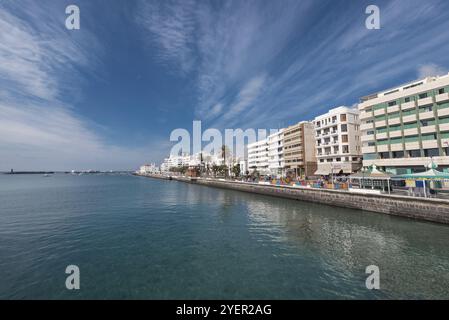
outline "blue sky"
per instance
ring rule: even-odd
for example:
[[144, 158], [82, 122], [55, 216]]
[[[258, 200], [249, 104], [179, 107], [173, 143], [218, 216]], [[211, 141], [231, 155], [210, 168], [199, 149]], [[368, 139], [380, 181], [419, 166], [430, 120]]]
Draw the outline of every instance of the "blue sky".
[[[2, 0], [0, 4], [0, 170], [134, 169], [143, 162], [160, 161], [170, 150], [169, 134], [176, 128], [192, 129], [192, 120], [203, 120], [203, 128], [278, 128], [303, 120], [309, 120], [330, 108], [341, 105], [353, 106], [362, 96], [428, 75], [448, 73], [449, 67], [449, 4], [447, 0], [354, 1], [344, 0], [277, 1], [271, 0], [205, 1], [130, 1], [108, 0], [32, 1]], [[81, 30], [65, 29], [65, 7], [70, 4], [77, 4], [81, 11]], [[370, 4], [379, 5], [381, 12], [381, 30], [365, 29], [365, 8]]]

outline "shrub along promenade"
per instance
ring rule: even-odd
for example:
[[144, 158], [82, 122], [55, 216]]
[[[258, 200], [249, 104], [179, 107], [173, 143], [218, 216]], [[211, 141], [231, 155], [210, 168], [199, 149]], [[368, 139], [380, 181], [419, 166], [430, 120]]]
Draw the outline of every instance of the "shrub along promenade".
[[178, 176], [170, 176], [155, 174], [146, 174], [145, 177], [174, 180], [201, 185], [254, 193], [258, 194], [311, 202], [328, 205], [362, 210], [409, 218], [435, 222], [449, 224], [449, 200], [424, 198], [417, 198], [404, 196], [355, 192], [344, 190], [334, 190], [322, 189], [299, 186], [275, 185], [267, 183], [242, 182], [222, 179], [206, 178], [193, 178]]

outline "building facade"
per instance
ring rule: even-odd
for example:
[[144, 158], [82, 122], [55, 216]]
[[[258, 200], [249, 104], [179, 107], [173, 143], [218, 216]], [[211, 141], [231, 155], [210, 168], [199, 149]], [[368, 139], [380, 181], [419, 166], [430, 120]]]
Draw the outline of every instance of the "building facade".
[[253, 143], [248, 144], [248, 170], [252, 173], [255, 169], [262, 175], [266, 175], [270, 174], [269, 168], [268, 155], [268, 139], [264, 139]]
[[291, 173], [297, 176], [301, 176], [302, 177], [314, 175], [317, 165], [314, 145], [315, 145], [313, 124], [311, 122], [303, 121], [288, 127], [284, 130], [282, 142], [285, 173]]
[[282, 176], [285, 164], [283, 156], [283, 135], [284, 129], [280, 129], [277, 133], [272, 134], [267, 137], [268, 149], [268, 167], [270, 171], [271, 175], [278, 176]]
[[343, 106], [329, 110], [326, 114], [314, 118], [316, 146], [317, 167], [316, 175], [349, 174], [358, 171], [362, 165], [362, 158], [359, 111], [358, 110]]
[[145, 164], [140, 167], [139, 172], [141, 174], [156, 174], [160, 172], [159, 167], [152, 163], [153, 164]]
[[432, 159], [439, 166], [440, 170], [449, 171], [449, 74], [441, 77], [429, 77], [361, 98], [358, 108], [360, 112], [362, 139], [363, 165], [368, 166], [374, 164], [386, 171], [396, 174], [411, 173], [425, 171], [425, 165], [429, 164]]

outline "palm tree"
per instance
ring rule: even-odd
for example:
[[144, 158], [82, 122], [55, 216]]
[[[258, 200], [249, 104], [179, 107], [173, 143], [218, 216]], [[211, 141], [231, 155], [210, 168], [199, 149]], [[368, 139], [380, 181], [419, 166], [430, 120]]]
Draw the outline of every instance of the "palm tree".
[[[223, 158], [223, 165], [226, 166], [226, 156], [229, 156], [230, 154], [230, 150], [228, 146], [224, 145], [222, 145], [221, 150], [221, 155]], [[227, 177], [227, 170], [225, 170], [225, 177]]]

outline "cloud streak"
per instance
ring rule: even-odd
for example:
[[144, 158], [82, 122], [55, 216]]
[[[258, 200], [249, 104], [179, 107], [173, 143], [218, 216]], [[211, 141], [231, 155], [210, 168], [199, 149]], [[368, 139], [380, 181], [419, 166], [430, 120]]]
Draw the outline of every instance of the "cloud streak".
[[[300, 120], [308, 120], [332, 107], [344, 104], [352, 105], [362, 96], [415, 78], [421, 75], [448, 70], [449, 59], [445, 53], [449, 50], [449, 34], [440, 31], [449, 28], [448, 3], [442, 0], [422, 1], [415, 0], [405, 1], [394, 0], [390, 1], [379, 1], [381, 12], [381, 30], [366, 30], [365, 25], [365, 3], [341, 1], [283, 1], [282, 5], [272, 2], [248, 1], [223, 1], [218, 7], [206, 3], [187, 13], [190, 29], [183, 35], [182, 52], [195, 61], [195, 71], [188, 74], [195, 82], [197, 94], [196, 116], [219, 128], [228, 127], [250, 127], [288, 125]], [[246, 87], [261, 74], [265, 74], [262, 90], [250, 90]], [[168, 41], [170, 32], [160, 32], [158, 36]], [[168, 54], [166, 46], [156, 46], [159, 50]], [[255, 94], [244, 94], [247, 89]]]
[[41, 169], [50, 170], [64, 170], [80, 168], [113, 169], [133, 168], [148, 154], [150, 149], [145, 150], [120, 147], [108, 144], [96, 133], [95, 124], [77, 115], [76, 110], [67, 100], [79, 101], [79, 87], [83, 78], [78, 70], [89, 73], [98, 66], [102, 49], [92, 34], [84, 30], [77, 34], [68, 32], [63, 25], [64, 11], [57, 11], [52, 5], [43, 5], [33, 2], [13, 1], [0, 4], [0, 93], [0, 170], [8, 170], [12, 168], [27, 170]]

